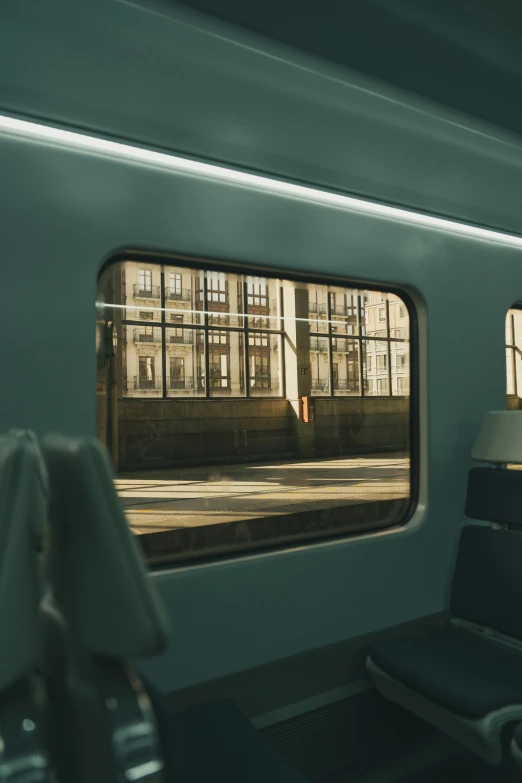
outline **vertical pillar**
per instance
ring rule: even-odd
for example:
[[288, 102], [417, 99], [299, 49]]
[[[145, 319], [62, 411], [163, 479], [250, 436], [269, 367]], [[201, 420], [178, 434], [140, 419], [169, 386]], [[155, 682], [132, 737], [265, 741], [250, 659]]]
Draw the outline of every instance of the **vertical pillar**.
[[283, 292], [285, 328], [285, 376], [286, 394], [295, 415], [295, 429], [297, 437], [299, 454], [303, 457], [312, 458], [315, 453], [315, 423], [305, 423], [299, 421], [299, 398], [311, 395], [310, 332], [308, 319], [309, 312], [308, 289], [300, 288], [298, 283], [285, 282]]

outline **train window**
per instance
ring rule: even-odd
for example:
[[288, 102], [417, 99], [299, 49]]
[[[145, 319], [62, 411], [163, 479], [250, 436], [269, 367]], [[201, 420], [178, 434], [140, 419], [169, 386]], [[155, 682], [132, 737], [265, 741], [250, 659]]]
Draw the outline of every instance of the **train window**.
[[118, 336], [117, 351], [108, 352], [102, 340], [98, 346], [97, 411], [98, 436], [107, 446], [116, 470], [116, 485], [131, 527], [151, 564], [172, 563], [349, 534], [403, 524], [413, 506], [414, 488], [411, 476], [410, 317], [406, 299], [390, 292], [363, 290], [348, 284], [244, 274], [174, 258], [158, 263], [138, 255], [115, 260], [105, 267], [98, 280], [98, 331], [113, 322]]
[[522, 396], [522, 309], [518, 308], [513, 308], [508, 311], [506, 318], [505, 331], [506, 377], [507, 405], [508, 409], [519, 409]]

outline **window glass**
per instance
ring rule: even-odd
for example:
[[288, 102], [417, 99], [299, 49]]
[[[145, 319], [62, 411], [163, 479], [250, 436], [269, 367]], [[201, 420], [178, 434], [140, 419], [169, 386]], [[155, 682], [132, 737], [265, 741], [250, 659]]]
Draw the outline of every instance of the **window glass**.
[[[99, 279], [97, 303], [97, 425], [99, 438], [108, 446], [117, 474], [116, 483], [130, 526], [151, 563], [176, 562], [196, 557], [221, 555], [260, 546], [279, 545], [400, 524], [411, 506], [410, 449], [410, 323], [407, 305], [397, 294], [313, 282], [185, 266], [175, 260], [163, 265], [131, 258], [109, 265]], [[506, 355], [516, 363], [516, 346], [508, 341], [522, 339], [522, 317], [506, 325]], [[110, 326], [117, 338], [112, 349], [104, 338]], [[507, 375], [510, 388], [517, 386], [517, 374]]]
[[328, 286], [308, 285], [309, 313], [309, 325], [311, 333], [323, 333], [328, 331]]
[[519, 401], [522, 396], [522, 309], [518, 308], [513, 308], [508, 311], [506, 318], [505, 332], [506, 346], [506, 389], [508, 400], [508, 408], [512, 408], [518, 409], [520, 405]]

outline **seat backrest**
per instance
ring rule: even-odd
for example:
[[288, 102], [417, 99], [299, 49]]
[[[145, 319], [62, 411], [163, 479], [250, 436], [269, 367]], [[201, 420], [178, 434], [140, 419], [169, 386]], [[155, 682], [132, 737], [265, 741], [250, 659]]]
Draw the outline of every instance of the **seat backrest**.
[[466, 516], [471, 519], [488, 521], [518, 529], [522, 532], [522, 470], [510, 470], [499, 468], [471, 468], [468, 477], [468, 486], [465, 510]]
[[103, 447], [95, 439], [81, 440], [69, 439], [59, 436], [48, 436], [41, 441], [51, 487], [51, 515], [49, 558], [46, 563], [46, 574], [73, 636], [82, 647], [90, 653], [114, 659], [138, 658], [158, 654], [164, 650], [168, 641], [168, 622], [161, 600], [149, 576], [129, 528], [120, 502], [114, 487], [111, 467]]
[[505, 469], [507, 464], [522, 463], [522, 411], [497, 411], [487, 415], [473, 448], [472, 455], [475, 460], [488, 463], [488, 467], [473, 468], [469, 471], [465, 512], [470, 519], [488, 521], [504, 527], [497, 529], [487, 526], [469, 525], [462, 528], [451, 593], [451, 610], [454, 616], [485, 627], [522, 641], [522, 471]]
[[47, 477], [37, 442], [28, 434], [17, 434], [0, 437], [0, 655], [0, 692], [5, 690], [34, 667], [41, 649], [39, 635], [38, 606], [43, 591], [38, 554], [38, 548], [42, 538], [48, 497]]
[[452, 586], [450, 610], [454, 616], [476, 624], [497, 630], [501, 633], [522, 641], [522, 533], [510, 530], [496, 529], [484, 526], [469, 525], [462, 528]]
[[49, 779], [49, 767], [45, 741], [45, 721], [46, 693], [37, 673], [42, 651], [39, 605], [43, 590], [39, 558], [48, 498], [47, 476], [36, 438], [30, 432], [14, 432], [0, 438], [0, 781], [29, 780], [33, 783], [43, 783]]
[[[128, 661], [158, 654], [165, 649], [168, 639], [168, 626], [164, 609], [145, 568], [128, 526], [112, 480], [112, 472], [105, 452], [97, 441], [48, 436], [41, 441], [50, 481], [51, 498], [45, 572], [50, 590], [45, 602], [46, 636], [50, 652], [46, 661], [46, 672], [55, 696], [53, 722], [56, 731], [51, 741], [60, 777], [82, 782], [112, 783], [117, 780], [149, 781], [162, 779], [163, 757], [154, 714], [140, 681]], [[61, 661], [58, 654], [63, 648], [66, 654]]]

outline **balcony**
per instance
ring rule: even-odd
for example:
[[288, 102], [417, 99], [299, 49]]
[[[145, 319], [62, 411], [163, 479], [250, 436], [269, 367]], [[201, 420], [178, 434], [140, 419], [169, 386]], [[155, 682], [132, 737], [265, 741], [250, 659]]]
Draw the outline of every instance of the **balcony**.
[[279, 390], [279, 383], [277, 379], [272, 379], [268, 376], [258, 376], [249, 378], [250, 390], [253, 392], [263, 392], [267, 391], [278, 392]]
[[348, 338], [332, 338], [332, 350], [334, 353], [353, 354], [354, 356], [358, 356], [358, 348], [352, 337]]
[[175, 391], [190, 391], [194, 389], [194, 380], [191, 378], [184, 378], [178, 379], [170, 378], [168, 389]]
[[149, 391], [162, 391], [162, 380], [161, 376], [157, 376], [153, 378], [149, 378], [138, 376], [134, 376], [134, 390]]
[[328, 378], [320, 379], [316, 378], [312, 378], [311, 387], [312, 385], [312, 391], [329, 392], [330, 388], [329, 382]]
[[174, 344], [192, 345], [194, 342], [194, 336], [192, 331], [186, 330], [188, 331], [183, 330], [183, 334], [176, 333], [178, 334], [167, 333], [167, 343]]
[[331, 310], [332, 316], [340, 316], [347, 319], [347, 322], [355, 324], [357, 323], [357, 318], [356, 309], [352, 306], [343, 305], [343, 304], [341, 305], [332, 305]]
[[337, 380], [334, 380], [334, 391], [345, 391], [358, 392], [358, 381], [352, 381], [345, 379], [341, 379]]
[[309, 314], [317, 314], [322, 315], [327, 314], [327, 303], [318, 302], [320, 303], [309, 301]]
[[165, 292], [165, 296], [167, 300], [176, 301], [191, 302], [191, 289], [173, 288], [166, 287]]
[[326, 338], [322, 338], [312, 337], [310, 340], [310, 350], [322, 353], [328, 352], [328, 341]]
[[133, 343], [161, 343], [161, 329], [157, 327], [138, 327], [133, 330]]
[[137, 283], [133, 285], [133, 294], [134, 298], [149, 299], [161, 300], [161, 291], [159, 285], [148, 285], [143, 286]]

